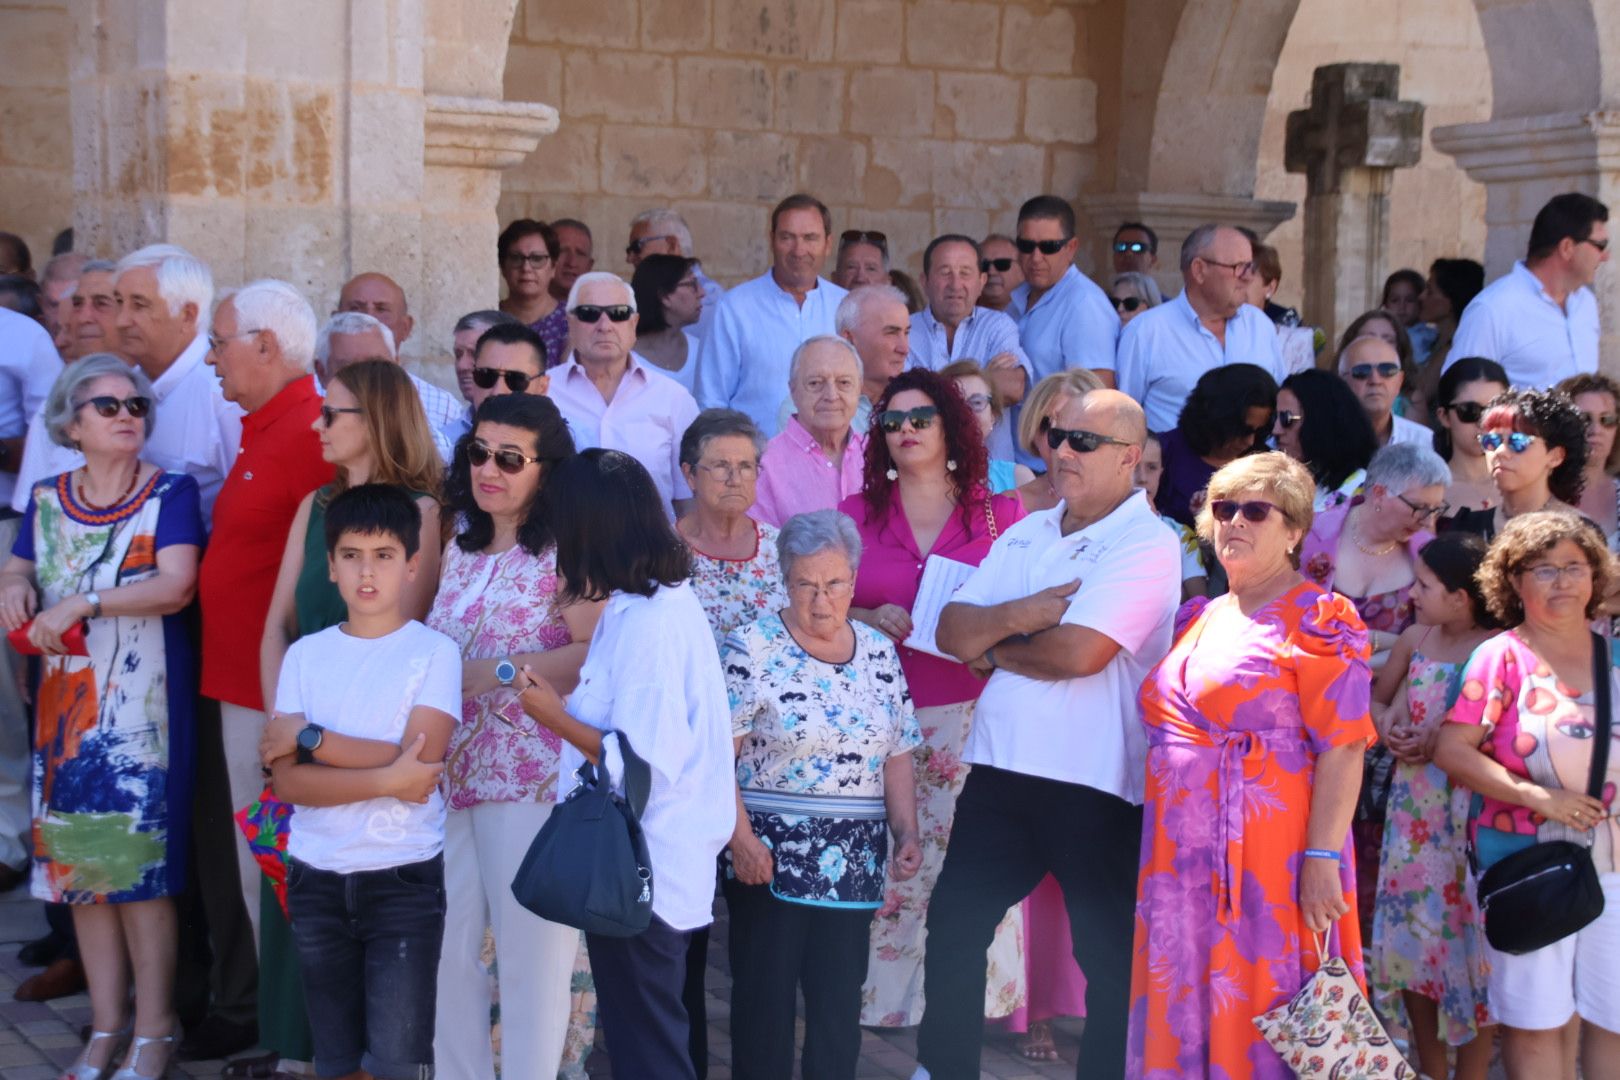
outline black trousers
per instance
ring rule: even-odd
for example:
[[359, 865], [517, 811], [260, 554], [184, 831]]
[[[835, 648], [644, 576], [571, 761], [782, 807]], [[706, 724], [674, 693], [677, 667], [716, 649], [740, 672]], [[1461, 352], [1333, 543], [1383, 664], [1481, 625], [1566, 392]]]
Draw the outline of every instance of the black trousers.
[[586, 943], [598, 998], [598, 1012], [615, 1076], [645, 1080], [695, 1080], [689, 1040], [689, 1019], [682, 1003], [690, 933], [674, 930], [655, 916], [647, 930], [633, 937], [619, 938], [586, 933]]
[[1114, 1080], [1124, 1075], [1135, 899], [1143, 809], [1094, 788], [974, 765], [959, 798], [944, 865], [928, 906], [924, 979], [926, 1008], [918, 1035], [918, 1058], [933, 1080], [978, 1080], [984, 1024], [983, 1005], [987, 976], [985, 956], [996, 927], [1008, 908], [1026, 897], [1049, 871], [1061, 886], [1071, 923], [1075, 956], [1086, 977], [1086, 1022], [1075, 1075], [1082, 1080]]
[[861, 1044], [861, 990], [867, 974], [870, 930], [875, 910], [817, 907], [785, 901], [772, 896], [768, 886], [747, 886], [730, 880], [723, 885], [730, 916], [729, 947], [732, 976], [732, 1075], [735, 1080], [792, 1080], [795, 1042], [796, 991], [802, 989], [805, 1005], [805, 1041], [802, 1060], [802, 1080], [854, 1080]]
[[697, 1080], [706, 1080], [708, 1074], [707, 1015], [705, 980], [711, 927], [704, 927], [691, 933], [687, 954], [685, 979], [682, 990], [682, 1003], [688, 1013], [689, 1035], [689, 1051]]

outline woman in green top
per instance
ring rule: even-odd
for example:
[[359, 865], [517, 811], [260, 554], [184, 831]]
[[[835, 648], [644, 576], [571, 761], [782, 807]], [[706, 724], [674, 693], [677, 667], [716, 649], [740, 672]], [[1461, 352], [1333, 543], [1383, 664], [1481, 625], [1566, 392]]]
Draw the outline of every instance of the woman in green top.
[[[407, 586], [407, 614], [420, 620], [426, 616], [436, 592], [442, 547], [439, 502], [443, 470], [418, 393], [404, 370], [390, 361], [374, 360], [353, 363], [336, 372], [326, 390], [325, 404], [314, 426], [321, 439], [323, 457], [337, 468], [335, 481], [305, 497], [290, 528], [261, 645], [260, 663], [266, 703], [273, 701], [282, 662], [291, 641], [344, 621], [347, 610], [329, 575], [325, 541], [325, 508], [337, 493], [365, 482], [395, 484], [417, 494], [422, 514], [420, 564], [414, 581]], [[262, 884], [259, 1005], [260, 1043], [286, 1060], [309, 1061], [313, 1055], [296, 956], [285, 917], [267, 880]]]

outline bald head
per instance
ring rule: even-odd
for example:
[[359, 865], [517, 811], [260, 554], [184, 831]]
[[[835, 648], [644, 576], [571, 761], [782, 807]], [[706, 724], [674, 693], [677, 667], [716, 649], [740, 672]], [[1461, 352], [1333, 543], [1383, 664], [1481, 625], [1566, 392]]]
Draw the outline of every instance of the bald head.
[[1383, 339], [1369, 334], [1353, 339], [1340, 354], [1339, 366], [1341, 375], [1357, 364], [1400, 363], [1397, 348]]
[[373, 272], [358, 274], [343, 286], [334, 315], [344, 312], [354, 311], [370, 315], [387, 326], [393, 335], [396, 347], [402, 347], [414, 327], [414, 321], [409, 314], [405, 294], [398, 284], [384, 274]]
[[[1052, 429], [1068, 432], [1070, 436], [1051, 451], [1049, 478], [1066, 505], [1064, 532], [1100, 519], [1128, 498], [1135, 488], [1135, 469], [1142, 456], [1147, 430], [1143, 410], [1130, 396], [1115, 390], [1094, 390], [1081, 397], [1069, 397], [1055, 415]], [[1105, 438], [1089, 450], [1077, 449], [1070, 440], [1083, 437], [1082, 432]]]
[[1111, 389], [1102, 389], [1089, 392], [1081, 398], [1071, 399], [1084, 419], [1083, 428], [1127, 442], [1133, 446], [1140, 447], [1146, 443], [1147, 431], [1144, 411], [1135, 400], [1125, 393]]

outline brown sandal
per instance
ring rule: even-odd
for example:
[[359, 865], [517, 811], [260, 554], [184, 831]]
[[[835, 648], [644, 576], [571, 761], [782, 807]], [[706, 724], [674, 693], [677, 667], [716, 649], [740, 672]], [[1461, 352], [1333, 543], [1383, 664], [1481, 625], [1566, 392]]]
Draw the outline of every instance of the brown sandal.
[[1018, 1052], [1024, 1059], [1039, 1062], [1056, 1062], [1060, 1060], [1060, 1056], [1056, 1048], [1051, 1026], [1049, 1022], [1042, 1021], [1030, 1023], [1026, 1035], [1019, 1043]]

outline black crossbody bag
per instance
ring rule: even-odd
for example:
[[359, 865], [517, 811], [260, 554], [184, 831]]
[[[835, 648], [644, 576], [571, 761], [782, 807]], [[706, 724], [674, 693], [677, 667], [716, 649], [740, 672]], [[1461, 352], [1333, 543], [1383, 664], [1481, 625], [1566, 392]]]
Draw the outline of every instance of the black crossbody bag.
[[[1570, 936], [1596, 920], [1605, 909], [1603, 894], [1589, 846], [1566, 840], [1540, 842], [1504, 857], [1487, 869], [1479, 880], [1478, 897], [1488, 943], [1499, 951], [1511, 954], [1528, 953]], [[1609, 644], [1593, 633], [1593, 659], [1596, 730], [1587, 793], [1601, 800], [1608, 762], [1612, 713]]]

